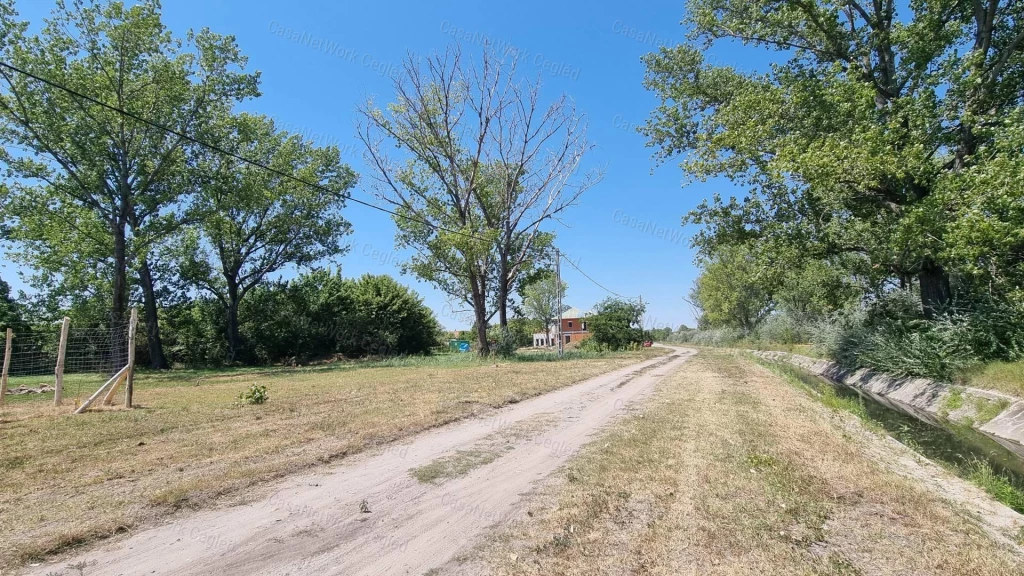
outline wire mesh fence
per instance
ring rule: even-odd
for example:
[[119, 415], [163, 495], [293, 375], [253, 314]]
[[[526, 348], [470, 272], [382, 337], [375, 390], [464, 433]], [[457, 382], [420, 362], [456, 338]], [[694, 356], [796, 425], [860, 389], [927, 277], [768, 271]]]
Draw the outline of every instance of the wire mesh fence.
[[[64, 398], [80, 399], [95, 390], [127, 363], [128, 356], [129, 322], [109, 327], [69, 327], [65, 347], [63, 377]], [[11, 342], [10, 359], [7, 365], [8, 374], [7, 399], [24, 395], [53, 394], [61, 339], [61, 325], [57, 324], [14, 333]], [[6, 357], [6, 339], [0, 332], [0, 344]]]

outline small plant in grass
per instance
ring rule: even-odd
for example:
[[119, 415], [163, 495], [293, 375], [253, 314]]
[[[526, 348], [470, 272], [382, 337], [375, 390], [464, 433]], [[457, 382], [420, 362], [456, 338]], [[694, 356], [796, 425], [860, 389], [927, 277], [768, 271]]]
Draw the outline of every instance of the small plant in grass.
[[976, 419], [974, 420], [980, 425], [986, 424], [1004, 411], [1011, 404], [1007, 399], [1001, 399], [992, 401], [979, 398], [975, 400]]
[[964, 401], [962, 388], [955, 387], [951, 389], [949, 394], [943, 403], [943, 408], [949, 411], [954, 411], [962, 408]]
[[254, 383], [239, 395], [239, 401], [244, 404], [253, 405], [261, 405], [265, 403], [269, 400], [269, 394], [266, 386]]

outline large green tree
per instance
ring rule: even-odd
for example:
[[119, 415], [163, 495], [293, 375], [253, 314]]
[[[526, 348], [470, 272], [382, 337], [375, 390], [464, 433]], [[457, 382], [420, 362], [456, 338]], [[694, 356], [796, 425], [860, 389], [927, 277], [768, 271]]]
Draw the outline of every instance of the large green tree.
[[[738, 245], [757, 240], [766, 253], [824, 259], [837, 255], [853, 255], [858, 269], [876, 276], [873, 281], [894, 280], [906, 285], [915, 279], [927, 314], [949, 301], [951, 259], [945, 237], [956, 212], [955, 197], [941, 192], [989, 160], [996, 137], [1019, 123], [1024, 75], [1024, 3], [945, 0], [915, 2], [839, 0], [690, 0], [687, 4], [688, 42], [647, 56], [647, 86], [663, 100], [644, 129], [661, 160], [681, 156], [684, 170], [695, 180], [726, 176], [750, 191], [744, 198], [707, 200], [689, 218], [705, 227], [695, 241], [707, 256], [723, 245]], [[710, 62], [705, 53], [719, 42], [746, 45], [751, 53], [769, 51], [777, 61], [764, 72]]]
[[398, 245], [416, 250], [406, 269], [473, 309], [480, 353], [488, 355], [487, 325], [496, 314], [503, 329], [507, 327], [511, 297], [541, 262], [554, 237], [541, 228], [573, 206], [584, 192], [600, 180], [601, 171], [584, 171], [583, 160], [590, 147], [585, 120], [566, 96], [543, 103], [538, 85], [517, 78], [515, 54], [496, 55], [486, 48], [478, 62], [472, 62], [456, 47], [423, 59], [410, 58], [394, 82], [396, 101], [382, 110], [371, 100], [361, 109], [362, 123], [359, 134], [366, 148], [378, 196], [395, 207]]
[[701, 311], [700, 326], [708, 328], [730, 327], [753, 331], [775, 308], [774, 292], [779, 284], [778, 278], [771, 275], [771, 271], [761, 266], [755, 255], [749, 248], [741, 246], [721, 247], [714, 255], [702, 261], [702, 271], [695, 284], [690, 298]]
[[[76, 283], [88, 278], [88, 263], [100, 263], [108, 273], [110, 320], [114, 325], [125, 321], [133, 269], [143, 296], [151, 361], [160, 368], [165, 365], [159, 334], [156, 293], [149, 251], [177, 228], [183, 195], [190, 191], [187, 164], [191, 149], [185, 138], [162, 131], [9, 68], [0, 68], [0, 138], [6, 144], [0, 157], [15, 182], [11, 187], [14, 198], [4, 216], [25, 224], [11, 226], [12, 239], [21, 244], [20, 260], [58, 280], [83, 270]], [[161, 4], [156, 0], [143, 0], [130, 6], [118, 1], [60, 0], [37, 34], [29, 34], [28, 23], [18, 21], [11, 0], [3, 0], [0, 6], [0, 58], [18, 68], [181, 133], [193, 133], [238, 102], [258, 95], [258, 74], [244, 72], [246, 60], [240, 53], [233, 37], [217, 35], [205, 29], [176, 39], [161, 22]]]
[[275, 173], [211, 150], [206, 151], [198, 157], [195, 167], [199, 190], [193, 201], [190, 215], [197, 223], [190, 227], [183, 241], [181, 275], [198, 288], [212, 294], [223, 306], [226, 314], [230, 361], [237, 359], [242, 347], [239, 331], [239, 305], [246, 294], [269, 276], [287, 266], [303, 267], [344, 254], [347, 249], [342, 242], [352, 229], [341, 213], [349, 190], [356, 184], [357, 176], [341, 159], [338, 147], [317, 147], [300, 136], [278, 130], [268, 117], [242, 113], [226, 117], [211, 129], [221, 146], [243, 157], [274, 169]]

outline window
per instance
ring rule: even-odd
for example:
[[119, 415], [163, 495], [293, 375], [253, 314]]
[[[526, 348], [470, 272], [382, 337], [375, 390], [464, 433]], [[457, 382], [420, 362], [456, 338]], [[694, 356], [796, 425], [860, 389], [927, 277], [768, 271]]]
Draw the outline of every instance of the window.
[[585, 321], [581, 323], [581, 327], [583, 331], [586, 331], [587, 329], [587, 325]]
[[571, 335], [565, 335], [565, 341], [566, 343], [570, 343], [571, 341]]
[[570, 320], [568, 322], [568, 328], [572, 328], [573, 326], [573, 322], [574, 321]]

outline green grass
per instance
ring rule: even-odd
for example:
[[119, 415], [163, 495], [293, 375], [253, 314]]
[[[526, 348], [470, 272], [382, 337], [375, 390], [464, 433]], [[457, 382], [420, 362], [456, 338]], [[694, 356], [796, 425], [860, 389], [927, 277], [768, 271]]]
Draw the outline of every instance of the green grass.
[[963, 390], [958, 387], [953, 387], [950, 391], [950, 393], [944, 401], [942, 407], [948, 412], [957, 410], [963, 407], [964, 403]]
[[995, 471], [988, 463], [981, 460], [974, 460], [963, 467], [968, 480], [980, 487], [999, 501], [1018, 512], [1024, 511], [1024, 486], [1014, 482], [1006, 476]]
[[977, 397], [974, 401], [974, 407], [976, 411], [975, 422], [979, 425], [983, 425], [989, 422], [1004, 411], [1010, 404], [1009, 400], [1003, 399], [992, 401]]
[[966, 384], [972, 387], [1002, 392], [1020, 398], [1024, 398], [1024, 362], [991, 362], [978, 367], [968, 372], [964, 377]]
[[816, 388], [806, 383], [804, 379], [809, 373], [803, 371], [796, 367], [786, 364], [779, 364], [757, 359], [758, 363], [780, 376], [790, 384], [803, 391], [831, 409], [839, 411], [844, 411], [858, 416], [868, 427], [877, 432], [881, 432], [882, 428], [878, 423], [873, 421], [868, 414], [862, 397], [844, 396], [837, 393], [834, 387], [827, 385]]

